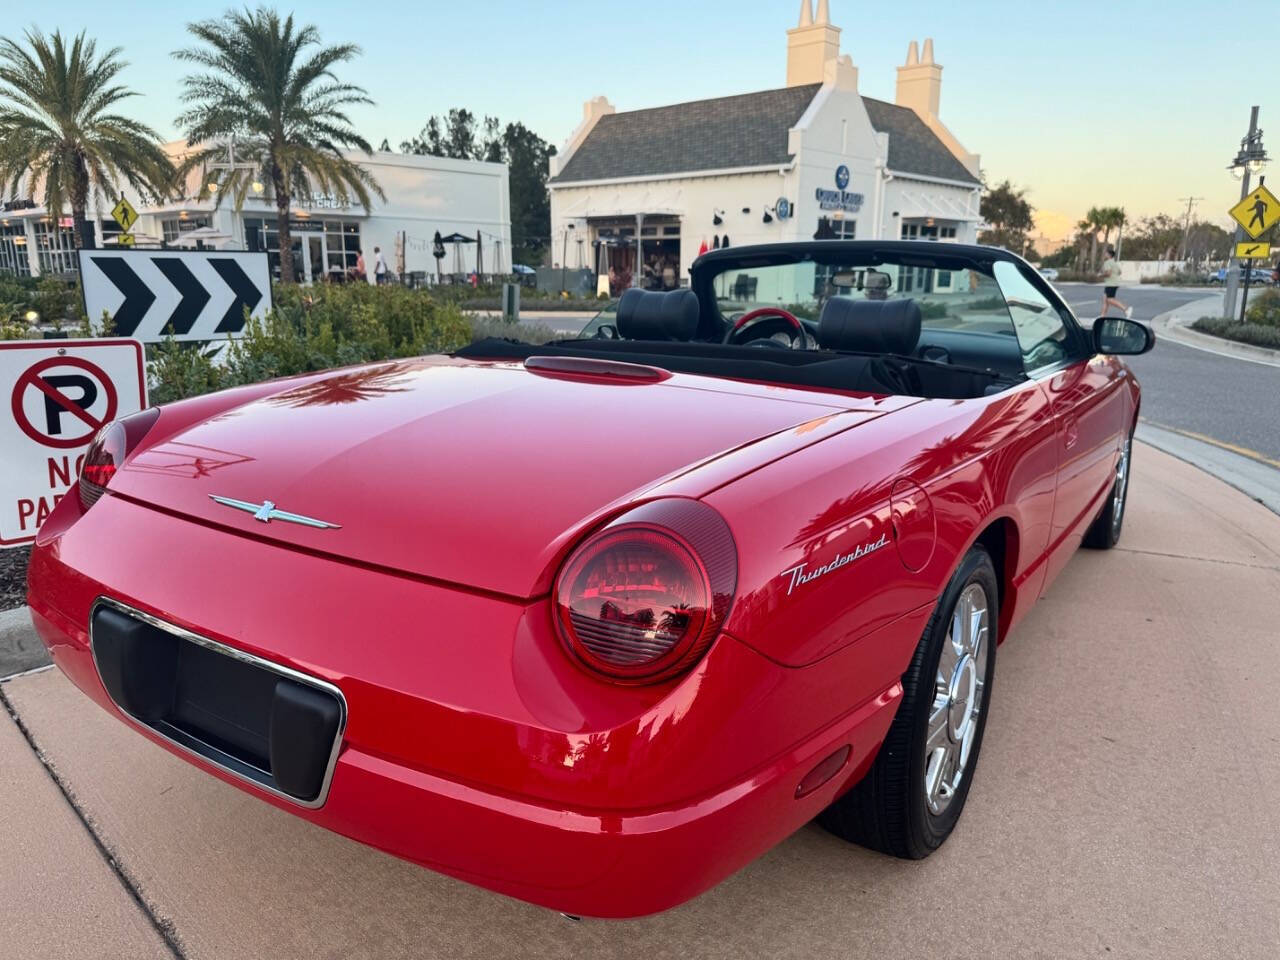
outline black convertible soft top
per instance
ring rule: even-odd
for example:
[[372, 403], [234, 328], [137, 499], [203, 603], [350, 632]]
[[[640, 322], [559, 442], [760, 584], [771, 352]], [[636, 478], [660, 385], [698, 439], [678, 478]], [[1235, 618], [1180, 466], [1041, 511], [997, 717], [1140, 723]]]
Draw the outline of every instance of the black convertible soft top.
[[1021, 258], [1001, 248], [925, 241], [865, 241], [835, 240], [792, 242], [718, 249], [698, 257], [692, 265], [690, 289], [659, 293], [629, 291], [620, 302], [617, 327], [623, 336], [560, 340], [538, 345], [494, 337], [476, 342], [454, 354], [466, 358], [522, 360], [537, 356], [568, 356], [631, 362], [683, 373], [833, 390], [962, 400], [1002, 391], [1024, 377], [1005, 369], [987, 369], [896, 353], [871, 351], [855, 337], [848, 343], [834, 342], [836, 349], [770, 350], [722, 342], [726, 321], [719, 314], [714, 280], [731, 271], [796, 263], [875, 267], [887, 264], [955, 271], [971, 270], [991, 277], [996, 261], [1010, 262], [1053, 303], [1062, 302], [1041, 277]]

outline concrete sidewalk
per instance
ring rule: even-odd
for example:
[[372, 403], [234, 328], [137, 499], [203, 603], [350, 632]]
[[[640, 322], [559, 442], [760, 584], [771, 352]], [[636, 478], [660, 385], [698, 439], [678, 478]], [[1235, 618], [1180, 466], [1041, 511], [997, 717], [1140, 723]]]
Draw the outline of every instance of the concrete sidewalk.
[[1152, 322], [1158, 338], [1164, 337], [1181, 344], [1236, 359], [1242, 359], [1280, 367], [1280, 351], [1232, 341], [1202, 333], [1191, 328], [1191, 324], [1202, 317], [1222, 315], [1224, 293], [1218, 292], [1188, 303], [1156, 316]]
[[122, 873], [116, 877], [9, 717], [0, 715], [0, 876], [8, 889], [37, 886], [3, 907], [0, 954], [75, 958], [152, 956], [164, 944], [153, 931], [172, 923], [177, 955], [191, 958], [528, 957], [708, 958], [1273, 957], [1280, 953], [1280, 841], [1274, 808], [1280, 789], [1280, 664], [1276, 651], [1280, 564], [1280, 517], [1190, 465], [1139, 444], [1122, 547], [1109, 553], [1082, 551], [1001, 651], [984, 752], [965, 815], [945, 848], [925, 862], [901, 862], [849, 846], [811, 825], [701, 898], [665, 914], [636, 921], [568, 923], [552, 913], [468, 887], [320, 830], [201, 773], [135, 734], [84, 698], [55, 670], [17, 678], [0, 688]]

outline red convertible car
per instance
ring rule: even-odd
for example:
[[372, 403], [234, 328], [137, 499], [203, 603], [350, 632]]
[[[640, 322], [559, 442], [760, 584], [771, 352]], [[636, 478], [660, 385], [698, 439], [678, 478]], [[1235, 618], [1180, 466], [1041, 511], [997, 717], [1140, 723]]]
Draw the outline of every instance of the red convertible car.
[[104, 427], [87, 455], [77, 496], [64, 498], [45, 524], [31, 559], [29, 600], [36, 626], [61, 670], [89, 696], [143, 735], [207, 772], [324, 827], [441, 872], [569, 914], [624, 918], [664, 910], [703, 892], [815, 817], [838, 836], [902, 858], [927, 857], [953, 830], [973, 781], [991, 696], [997, 649], [1082, 543], [1109, 548], [1121, 534], [1140, 387], [1118, 355], [1149, 350], [1154, 336], [1142, 323], [1109, 317], [1086, 329], [1026, 262], [1000, 249], [938, 243], [826, 241], [723, 249], [697, 259], [688, 290], [628, 293], [577, 338], [541, 345], [486, 339], [456, 353], [266, 382], [147, 410]]

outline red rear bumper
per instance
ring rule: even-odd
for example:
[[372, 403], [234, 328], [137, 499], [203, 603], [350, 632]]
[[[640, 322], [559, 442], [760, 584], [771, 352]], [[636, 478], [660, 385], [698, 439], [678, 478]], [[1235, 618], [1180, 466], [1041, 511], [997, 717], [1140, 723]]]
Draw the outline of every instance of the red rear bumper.
[[[659, 691], [628, 691], [598, 683], [566, 662], [542, 611], [278, 548], [108, 498], [82, 517], [56, 515], [33, 555], [30, 602], [36, 627], [61, 670], [87, 694], [157, 743], [213, 774], [315, 823], [406, 859], [500, 892], [569, 913], [605, 917], [638, 916], [672, 907], [708, 889], [807, 822], [864, 772], [890, 723], [901, 691], [895, 681], [851, 711], [834, 708], [853, 659], [802, 669], [784, 669], [725, 636], [693, 673]], [[97, 675], [87, 635], [88, 610], [104, 594], [211, 637], [339, 686], [350, 707], [349, 723], [326, 801], [319, 809], [301, 809], [178, 749], [116, 709]], [[828, 784], [797, 800], [797, 785], [814, 766], [847, 744], [853, 759]], [[128, 527], [132, 543], [147, 543], [145, 555], [102, 550]], [[404, 632], [424, 625], [453, 642], [405, 644]], [[182, 569], [180, 557], [202, 557], [204, 562]], [[915, 618], [899, 628], [919, 634]]]

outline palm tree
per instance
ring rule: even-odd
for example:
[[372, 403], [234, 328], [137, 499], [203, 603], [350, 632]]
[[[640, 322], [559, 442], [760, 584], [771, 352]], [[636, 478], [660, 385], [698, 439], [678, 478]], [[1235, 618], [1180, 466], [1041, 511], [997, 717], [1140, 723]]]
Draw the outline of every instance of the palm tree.
[[1098, 241], [1097, 232], [1101, 229], [1104, 217], [1103, 208], [1091, 207], [1086, 214], [1085, 221], [1090, 237], [1089, 270], [1098, 270]]
[[94, 231], [86, 215], [92, 189], [102, 198], [111, 197], [125, 182], [139, 192], [164, 199], [174, 184], [174, 168], [152, 128], [112, 111], [119, 102], [136, 94], [114, 81], [126, 64], [116, 47], [98, 56], [95, 42], [78, 33], [69, 48], [58, 30], [48, 38], [36, 29], [25, 34], [30, 51], [7, 38], [0, 39], [0, 186], [17, 195], [25, 178], [31, 191], [43, 186], [43, 203], [49, 216], [57, 218], [68, 203], [74, 216], [76, 247], [94, 247]]
[[[199, 65], [207, 71], [184, 78], [182, 97], [188, 109], [177, 121], [193, 148], [183, 165], [183, 172], [213, 164], [218, 203], [230, 191], [239, 209], [250, 187], [260, 177], [271, 185], [277, 210], [281, 282], [295, 282], [289, 216], [293, 195], [317, 190], [332, 194], [342, 204], [354, 199], [368, 211], [372, 195], [385, 196], [369, 172], [345, 156], [342, 149], [358, 149], [371, 155], [371, 147], [352, 127], [346, 111], [352, 105], [373, 103], [362, 88], [338, 81], [332, 69], [360, 53], [354, 43], [323, 47], [315, 26], [295, 26], [292, 15], [282, 19], [273, 9], [259, 8], [254, 11], [229, 12], [219, 19], [188, 24], [188, 30], [204, 45], [175, 52], [176, 58]], [[227, 157], [229, 145], [233, 146], [238, 164], [217, 166]], [[200, 194], [207, 195], [207, 179]]]

